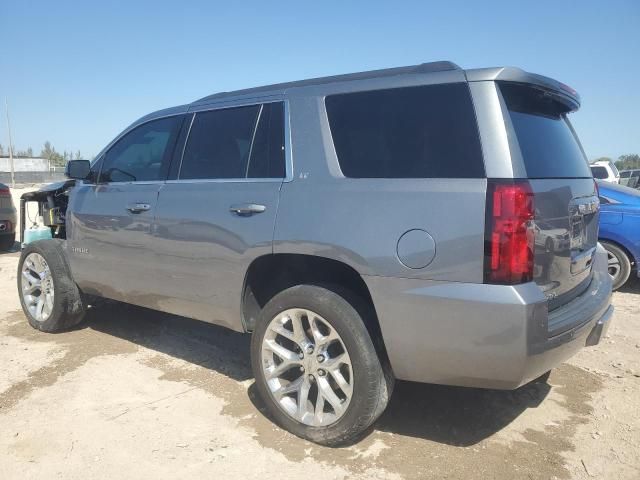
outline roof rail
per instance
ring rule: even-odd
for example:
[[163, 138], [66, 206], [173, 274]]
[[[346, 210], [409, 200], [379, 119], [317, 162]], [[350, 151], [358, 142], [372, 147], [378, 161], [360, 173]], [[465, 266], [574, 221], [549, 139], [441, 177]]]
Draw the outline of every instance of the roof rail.
[[263, 86], [251, 88], [228, 92], [221, 92], [207, 96], [195, 101], [194, 103], [204, 102], [224, 97], [228, 97], [262, 92], [270, 90], [284, 90], [290, 88], [317, 85], [347, 81], [360, 80], [408, 74], [423, 74], [454, 70], [462, 70], [459, 66], [452, 62], [448, 61], [437, 61], [410, 66], [375, 70], [348, 74], [329, 76]]

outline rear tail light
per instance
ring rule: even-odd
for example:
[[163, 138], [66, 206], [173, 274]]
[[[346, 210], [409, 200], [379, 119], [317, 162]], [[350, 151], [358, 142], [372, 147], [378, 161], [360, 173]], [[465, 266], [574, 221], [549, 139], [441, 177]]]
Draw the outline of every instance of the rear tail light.
[[485, 282], [497, 284], [515, 284], [527, 282], [533, 280], [534, 253], [534, 204], [533, 193], [528, 182], [519, 180], [503, 181], [490, 180], [488, 184], [487, 193], [485, 243]]
[[0, 187], [0, 196], [2, 197], [6, 197], [10, 196], [10, 191], [8, 187]]

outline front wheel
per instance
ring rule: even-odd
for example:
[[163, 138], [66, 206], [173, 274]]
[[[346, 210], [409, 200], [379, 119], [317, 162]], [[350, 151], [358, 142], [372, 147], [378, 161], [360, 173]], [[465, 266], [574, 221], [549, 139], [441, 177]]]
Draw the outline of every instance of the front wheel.
[[612, 289], [616, 290], [625, 284], [629, 277], [631, 272], [631, 263], [628, 256], [626, 254], [621, 248], [614, 244], [603, 241], [601, 243], [607, 252], [608, 268], [608, 272], [612, 280]]
[[29, 323], [32, 327], [45, 332], [56, 332], [68, 329], [76, 325], [82, 320], [85, 310], [79, 289], [72, 279], [65, 259], [61, 240], [48, 239], [35, 242], [27, 245], [22, 252], [18, 267], [17, 284], [22, 307]]
[[392, 386], [390, 376], [385, 376], [384, 370], [360, 313], [346, 298], [326, 288], [310, 285], [301, 285], [287, 289], [273, 297], [262, 310], [253, 335], [251, 347], [252, 365], [258, 391], [272, 416], [279, 425], [298, 436], [320, 444], [334, 446], [348, 443], [358, 438], [382, 413], [388, 401]]

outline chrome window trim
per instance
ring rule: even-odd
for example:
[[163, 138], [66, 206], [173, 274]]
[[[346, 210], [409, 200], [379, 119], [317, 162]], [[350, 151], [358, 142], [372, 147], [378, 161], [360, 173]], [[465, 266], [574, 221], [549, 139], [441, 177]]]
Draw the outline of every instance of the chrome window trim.
[[261, 104], [258, 113], [252, 135], [248, 155], [247, 164], [245, 170], [245, 178], [248, 178], [248, 173], [251, 165], [252, 155], [254, 147], [255, 138], [257, 133], [264, 108], [264, 104]]
[[[178, 171], [178, 178], [174, 180], [166, 180], [166, 184], [185, 183], [273, 183], [289, 182], [293, 180], [293, 165], [291, 149], [290, 113], [289, 100], [285, 98], [275, 98], [271, 97], [262, 99], [246, 99], [230, 102], [200, 106], [196, 109], [189, 109], [188, 113], [193, 114], [180, 159], [180, 165]], [[284, 124], [285, 170], [285, 178], [234, 178], [212, 179], [180, 179], [180, 174], [184, 157], [186, 146], [189, 140], [192, 125], [195, 119], [197, 113], [249, 106], [260, 106], [260, 112], [261, 114], [263, 105], [269, 103], [284, 103]], [[257, 130], [258, 122], [255, 127]]]
[[150, 180], [148, 181], [141, 181], [119, 182], [111, 182], [86, 184], [92, 186], [96, 186], [129, 185], [162, 185], [167, 182], [164, 180]]
[[169, 180], [162, 182], [167, 184], [204, 183], [282, 183], [284, 179], [280, 178], [230, 178], [228, 179], [181, 179]]
[[189, 113], [191, 114], [191, 118], [185, 139], [185, 140], [182, 146], [182, 150], [180, 156], [180, 163], [178, 168], [177, 177], [178, 178], [180, 178], [180, 175], [182, 167], [183, 159], [187, 143], [188, 140], [190, 135], [192, 126], [196, 115], [195, 113]]
[[202, 111], [206, 111], [231, 108], [245, 106], [259, 105], [269, 103], [281, 102], [285, 100], [284, 94], [269, 94], [262, 96], [255, 96], [242, 98], [219, 100], [203, 104], [191, 104], [188, 109], [188, 113], [196, 113]]

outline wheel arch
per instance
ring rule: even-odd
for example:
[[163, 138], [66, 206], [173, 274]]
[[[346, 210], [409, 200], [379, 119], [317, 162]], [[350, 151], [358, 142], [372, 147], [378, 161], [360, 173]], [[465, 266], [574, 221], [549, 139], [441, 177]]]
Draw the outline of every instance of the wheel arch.
[[301, 284], [312, 284], [326, 287], [346, 297], [360, 313], [382, 361], [389, 363], [379, 322], [374, 303], [368, 287], [358, 272], [351, 266], [341, 261], [325, 257], [303, 254], [275, 253], [256, 258], [247, 269], [243, 286], [241, 311], [244, 330], [249, 332], [253, 330], [259, 312], [273, 296], [289, 287]]
[[626, 254], [629, 259], [631, 264], [632, 270], [634, 270], [638, 268], [639, 259], [635, 257], [629, 248], [621, 241], [617, 238], [613, 238], [610, 236], [605, 237], [601, 236], [598, 241], [612, 244], [616, 246], [622, 250]]

